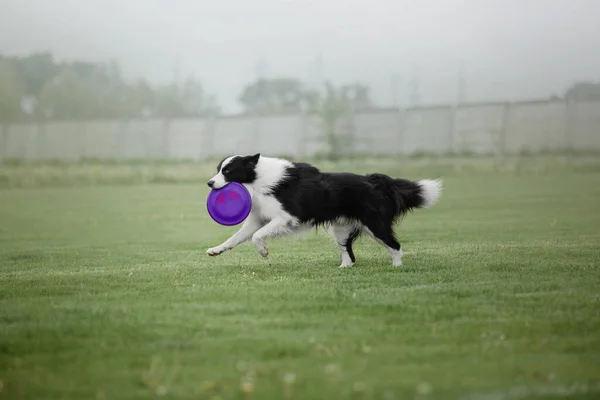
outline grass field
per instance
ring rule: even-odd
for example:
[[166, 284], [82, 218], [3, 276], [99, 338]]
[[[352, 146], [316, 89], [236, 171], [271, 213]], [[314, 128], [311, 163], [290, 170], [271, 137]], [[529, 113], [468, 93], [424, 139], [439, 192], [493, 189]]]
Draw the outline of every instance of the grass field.
[[441, 203], [408, 216], [397, 229], [405, 252], [403, 268], [392, 268], [387, 251], [368, 239], [359, 240], [356, 250], [358, 261], [354, 268], [340, 270], [337, 249], [323, 233], [270, 242], [270, 259], [262, 260], [248, 244], [214, 259], [203, 252], [227, 237], [235, 228], [219, 227], [208, 218], [204, 205], [206, 186], [191, 183], [53, 188], [9, 188], [0, 190], [0, 399], [119, 399], [156, 398], [220, 399], [501, 399], [600, 398], [600, 172], [544, 172], [539, 173], [491, 172], [447, 175]]

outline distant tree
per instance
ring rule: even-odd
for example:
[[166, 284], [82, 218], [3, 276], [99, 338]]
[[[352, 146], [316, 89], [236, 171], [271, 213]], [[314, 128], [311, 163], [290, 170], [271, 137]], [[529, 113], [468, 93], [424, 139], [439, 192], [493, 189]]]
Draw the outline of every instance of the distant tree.
[[37, 53], [21, 58], [14, 58], [15, 62], [18, 63], [20, 79], [24, 84], [24, 94], [27, 96], [37, 97], [42, 91], [45, 85], [60, 73], [62, 66], [55, 62], [54, 58], [51, 53], [44, 52], [42, 53]]
[[118, 90], [119, 108], [123, 117], [132, 117], [130, 118], [151, 116], [153, 111], [153, 106], [155, 99], [155, 92], [151, 86], [143, 79], [141, 79]]
[[179, 97], [179, 89], [177, 85], [173, 84], [170, 84], [156, 89], [154, 93], [154, 98], [152, 115], [164, 117], [176, 117], [184, 115], [184, 108]]
[[373, 107], [370, 97], [369, 88], [365, 85], [358, 83], [353, 84], [348, 84], [341, 86], [340, 90], [340, 94], [349, 104], [354, 110], [368, 109]]
[[600, 82], [579, 82], [571, 86], [565, 93], [564, 97], [566, 100], [581, 101], [600, 101]]
[[305, 89], [303, 85], [299, 80], [292, 78], [278, 78], [274, 79], [260, 79], [247, 85], [238, 99], [248, 113], [269, 114], [287, 112], [297, 112], [304, 111], [310, 108], [315, 97], [315, 93]]
[[64, 68], [61, 73], [48, 82], [47, 82], [39, 96], [36, 110], [39, 116], [51, 119], [85, 119], [92, 118], [98, 115], [99, 111], [98, 103], [102, 101], [102, 99], [95, 87], [88, 82], [83, 81], [74, 70], [68, 68]]
[[171, 84], [156, 88], [153, 94], [152, 115], [164, 117], [188, 117], [214, 115], [219, 113], [219, 109], [215, 97], [207, 94], [200, 83], [193, 78], [189, 78], [181, 85]]
[[242, 92], [239, 98], [247, 113], [266, 114], [272, 114], [286, 112], [304, 112], [318, 116], [323, 125], [323, 134], [321, 139], [325, 141], [328, 149], [327, 154], [328, 159], [336, 160], [348, 152], [354, 139], [352, 129], [348, 122], [348, 118], [351, 112], [362, 109], [372, 108], [368, 86], [358, 83], [341, 85], [337, 87], [329, 83], [326, 84], [322, 92], [307, 89], [299, 80], [291, 78], [260, 79], [247, 85]]
[[358, 110], [373, 108], [373, 104], [370, 99], [369, 92], [369, 88], [365, 85], [359, 83], [351, 84], [345, 84], [338, 87], [326, 82], [324, 92], [314, 97], [311, 103], [310, 113], [319, 117], [323, 125], [323, 133], [321, 138], [327, 145], [327, 158], [333, 161], [337, 160], [351, 151], [354, 141], [359, 140], [354, 136], [353, 127], [349, 120], [352, 113]]
[[[306, 88], [299, 80], [292, 78], [279, 78], [275, 79], [260, 79], [247, 85], [238, 99], [248, 113], [269, 114], [287, 112], [300, 112], [313, 110], [318, 102], [322, 101], [323, 94]], [[337, 94], [348, 102], [352, 109], [364, 109], [372, 107], [368, 86], [357, 83], [344, 85], [336, 89]]]
[[37, 53], [24, 57], [0, 57], [2, 65], [0, 111], [3, 119], [14, 119], [16, 115], [22, 115], [26, 118], [76, 119], [103, 118], [136, 118], [145, 116], [172, 117], [213, 115], [220, 112], [215, 97], [206, 94], [199, 82], [191, 78], [180, 84], [171, 84], [154, 87], [143, 79], [133, 82], [128, 82], [123, 78], [118, 64], [114, 62], [96, 63], [78, 60], [58, 63], [50, 53]]
[[183, 112], [184, 116], [201, 116], [214, 114], [218, 114], [220, 110], [217, 104], [215, 97], [207, 94], [200, 82], [191, 77], [189, 77], [183, 84], [180, 90], [180, 100], [183, 106]]
[[362, 105], [370, 105], [368, 98], [368, 91], [366, 87], [361, 85], [344, 85], [338, 88], [330, 83], [326, 83], [324, 94], [319, 96], [310, 111], [319, 117], [323, 124], [323, 133], [321, 137], [327, 144], [327, 158], [334, 161], [339, 159], [351, 150], [352, 144], [355, 139], [352, 129], [347, 120], [353, 110]]

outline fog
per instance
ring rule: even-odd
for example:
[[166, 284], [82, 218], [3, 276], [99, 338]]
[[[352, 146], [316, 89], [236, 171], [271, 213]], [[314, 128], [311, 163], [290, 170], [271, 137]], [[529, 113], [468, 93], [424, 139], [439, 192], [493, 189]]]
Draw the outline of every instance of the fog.
[[314, 85], [327, 79], [336, 82], [359, 81], [369, 86], [374, 103], [384, 106], [407, 103], [411, 78], [418, 81], [420, 103], [436, 103], [454, 101], [457, 95], [457, 77], [462, 69], [466, 83], [466, 96], [468, 101], [539, 98], [561, 93], [574, 81], [600, 79], [600, 0], [412, 0], [331, 0], [323, 1], [225, 0], [218, 1], [186, 0], [1, 0], [0, 5], [0, 54], [23, 55], [37, 51], [51, 51], [58, 59], [117, 60], [128, 77], [145, 77], [154, 82], [165, 82], [193, 75], [216, 97], [224, 112], [239, 112], [238, 97], [244, 85], [258, 76], [273, 77], [292, 76]]

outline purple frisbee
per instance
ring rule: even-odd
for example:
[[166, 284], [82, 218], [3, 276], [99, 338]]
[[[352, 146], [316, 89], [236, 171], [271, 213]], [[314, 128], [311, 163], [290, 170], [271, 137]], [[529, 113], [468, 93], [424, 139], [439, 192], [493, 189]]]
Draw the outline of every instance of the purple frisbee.
[[231, 226], [239, 224], [246, 219], [250, 212], [252, 207], [252, 203], [251, 196], [247, 189], [241, 184], [235, 182], [231, 182], [221, 188], [211, 190], [207, 199], [207, 210], [212, 219], [218, 223], [225, 226]]

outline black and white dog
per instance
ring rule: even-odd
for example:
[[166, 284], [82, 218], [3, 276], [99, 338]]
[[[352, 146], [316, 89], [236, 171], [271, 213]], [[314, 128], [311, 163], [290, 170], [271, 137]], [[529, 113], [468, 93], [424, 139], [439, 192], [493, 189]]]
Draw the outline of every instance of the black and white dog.
[[352, 246], [354, 240], [364, 231], [388, 249], [394, 266], [401, 265], [402, 249], [394, 234], [393, 225], [396, 220], [414, 208], [427, 208], [436, 203], [440, 196], [442, 185], [440, 180], [422, 180], [417, 182], [403, 179], [395, 179], [383, 174], [370, 174], [365, 176], [349, 173], [325, 173], [306, 163], [297, 163], [277, 158], [268, 158], [258, 154], [251, 156], [229, 156], [218, 164], [216, 175], [208, 181], [208, 186], [215, 189], [220, 188], [230, 182], [242, 183], [252, 195], [252, 210], [239, 231], [223, 243], [206, 251], [209, 256], [216, 256], [251, 239], [259, 254], [265, 257], [269, 254], [264, 240], [312, 227], [323, 226], [330, 227], [341, 252], [341, 268], [354, 265], [355, 258]]

